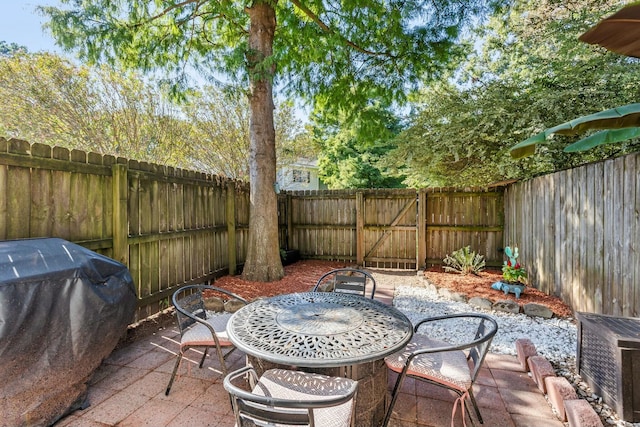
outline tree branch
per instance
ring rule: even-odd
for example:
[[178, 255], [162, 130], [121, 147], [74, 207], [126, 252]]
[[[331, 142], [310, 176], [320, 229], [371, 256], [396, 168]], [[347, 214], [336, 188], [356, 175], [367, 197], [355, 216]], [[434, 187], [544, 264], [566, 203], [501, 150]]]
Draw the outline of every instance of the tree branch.
[[291, 2], [321, 28], [325, 33], [333, 35], [337, 35], [349, 46], [355, 50], [359, 52], [367, 55], [376, 56], [387, 56], [392, 58], [395, 57], [388, 52], [377, 52], [366, 49], [352, 41], [337, 33], [320, 19], [316, 14], [304, 5], [298, 0], [291, 0]]
[[162, 17], [166, 15], [173, 10], [187, 5], [193, 3], [201, 3], [201, 0], [185, 0], [185, 1], [173, 5], [161, 11], [161, 12], [154, 16], [150, 17], [147, 21], [147, 23], [153, 21]]

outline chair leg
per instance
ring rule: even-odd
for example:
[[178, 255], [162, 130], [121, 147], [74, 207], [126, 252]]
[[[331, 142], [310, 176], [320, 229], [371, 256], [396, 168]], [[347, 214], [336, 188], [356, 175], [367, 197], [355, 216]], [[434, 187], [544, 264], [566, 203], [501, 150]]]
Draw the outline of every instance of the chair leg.
[[177, 357], [176, 363], [173, 370], [170, 380], [165, 392], [165, 394], [167, 397], [169, 393], [175, 378], [176, 374], [181, 362], [183, 355], [182, 349]]
[[216, 347], [217, 352], [222, 371], [224, 376], [228, 375], [228, 371], [226, 365], [226, 360], [229, 355], [235, 350], [235, 347], [231, 347], [230, 350], [229, 349], [225, 355], [224, 351], [219, 347]]
[[403, 373], [399, 373], [392, 394], [392, 398], [388, 408], [385, 414], [384, 423], [383, 421], [382, 427], [387, 427], [391, 417], [395, 403], [397, 399], [399, 392], [405, 377], [404, 372]]
[[[472, 417], [467, 403], [466, 405], [464, 401], [466, 397], [464, 392], [458, 389], [451, 388], [444, 386], [448, 389], [455, 392], [458, 396], [460, 400], [462, 408], [461, 413], [462, 420], [464, 425], [466, 425], [464, 421], [466, 415], [469, 419], [472, 427], [475, 427], [475, 423]], [[473, 404], [477, 414], [479, 413], [475, 400], [470, 389], [468, 392], [471, 398], [472, 404]], [[459, 403], [457, 400], [454, 404], [454, 414], [456, 409], [455, 405]], [[482, 423], [481, 418], [479, 418], [481, 423]], [[452, 421], [453, 424], [453, 418]]]
[[[484, 424], [474, 395], [472, 389], [469, 389], [468, 392], [476, 414], [477, 418], [480, 423], [480, 424]], [[471, 416], [469, 413], [469, 417], [471, 418]]]
[[208, 349], [208, 347], [205, 347], [202, 358], [200, 362], [199, 366], [200, 370], [202, 368], [207, 355]]

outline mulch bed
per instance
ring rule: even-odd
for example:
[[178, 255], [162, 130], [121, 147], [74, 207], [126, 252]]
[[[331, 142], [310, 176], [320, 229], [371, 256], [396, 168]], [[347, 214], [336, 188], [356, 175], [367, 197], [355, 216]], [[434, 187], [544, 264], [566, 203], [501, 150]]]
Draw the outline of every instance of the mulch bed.
[[573, 310], [558, 297], [548, 295], [529, 285], [519, 299], [516, 299], [514, 294], [509, 293], [505, 295], [502, 291], [491, 289], [491, 284], [502, 280], [502, 271], [489, 269], [480, 272], [477, 276], [472, 274], [464, 275], [454, 273], [446, 272], [440, 267], [431, 267], [425, 271], [425, 279], [439, 287], [444, 287], [456, 292], [466, 295], [468, 298], [475, 297], [480, 297], [488, 299], [494, 302], [501, 300], [511, 300], [523, 305], [529, 303], [537, 303], [546, 306], [553, 311], [554, 315], [558, 317], [568, 317], [573, 316]]

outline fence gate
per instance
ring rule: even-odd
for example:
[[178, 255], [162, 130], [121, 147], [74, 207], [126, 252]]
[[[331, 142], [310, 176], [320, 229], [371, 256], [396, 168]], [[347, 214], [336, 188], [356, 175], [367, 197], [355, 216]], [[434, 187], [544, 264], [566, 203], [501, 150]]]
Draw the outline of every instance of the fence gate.
[[377, 191], [358, 192], [356, 196], [357, 214], [357, 234], [359, 241], [357, 245], [358, 251], [357, 258], [358, 264], [368, 267], [381, 268], [417, 269], [418, 264], [418, 219], [418, 193], [414, 190], [391, 190]]

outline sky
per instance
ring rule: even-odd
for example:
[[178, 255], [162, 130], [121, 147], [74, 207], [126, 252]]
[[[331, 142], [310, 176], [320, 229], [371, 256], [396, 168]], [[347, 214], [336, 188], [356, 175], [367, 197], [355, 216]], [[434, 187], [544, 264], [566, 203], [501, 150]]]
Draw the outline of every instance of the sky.
[[43, 5], [55, 5], [60, 3], [55, 0], [0, 0], [0, 11], [0, 40], [10, 43], [15, 43], [27, 47], [29, 52], [50, 51], [61, 53], [60, 49], [56, 47], [52, 36], [43, 30], [42, 26], [46, 21], [45, 17], [39, 15], [35, 10], [36, 6]]

